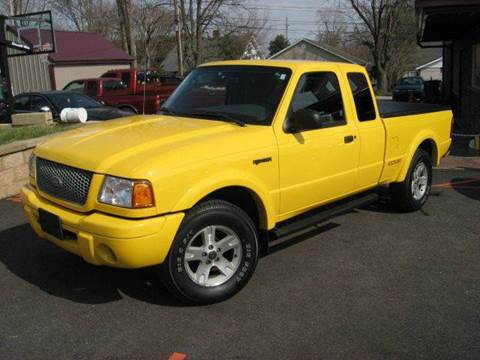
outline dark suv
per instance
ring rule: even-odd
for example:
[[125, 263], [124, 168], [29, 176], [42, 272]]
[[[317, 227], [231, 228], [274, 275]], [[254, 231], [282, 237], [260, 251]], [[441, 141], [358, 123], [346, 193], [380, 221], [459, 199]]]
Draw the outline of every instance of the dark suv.
[[425, 84], [423, 78], [416, 76], [402, 78], [396, 85], [393, 90], [393, 100], [396, 101], [419, 102], [423, 101], [425, 97]]

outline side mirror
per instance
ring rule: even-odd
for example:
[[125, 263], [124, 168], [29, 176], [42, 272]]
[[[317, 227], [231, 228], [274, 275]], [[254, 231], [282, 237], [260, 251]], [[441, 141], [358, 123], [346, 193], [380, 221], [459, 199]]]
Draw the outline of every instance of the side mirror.
[[285, 126], [285, 131], [288, 133], [296, 133], [304, 131], [319, 129], [325, 126], [329, 122], [333, 121], [332, 114], [322, 115], [316, 111], [309, 109], [300, 109], [293, 113], [288, 119]]
[[43, 112], [49, 112], [51, 111], [50, 107], [46, 106], [44, 106], [40, 108], [40, 111]]

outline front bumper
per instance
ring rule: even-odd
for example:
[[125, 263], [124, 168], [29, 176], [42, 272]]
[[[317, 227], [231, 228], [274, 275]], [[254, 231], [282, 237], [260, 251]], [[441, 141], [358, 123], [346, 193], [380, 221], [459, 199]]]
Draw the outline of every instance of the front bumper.
[[[112, 216], [103, 213], [97, 212], [87, 214], [73, 211], [55, 204], [39, 196], [33, 187], [26, 185], [21, 192], [23, 207], [30, 223], [37, 235], [50, 241], [60, 247], [83, 258], [88, 262], [95, 265], [105, 265], [122, 268], [136, 268], [160, 264], [165, 260], [176, 233], [185, 214], [179, 213], [142, 219], [129, 219]], [[65, 239], [61, 240], [42, 231], [38, 218], [38, 211], [39, 207], [60, 217]]]

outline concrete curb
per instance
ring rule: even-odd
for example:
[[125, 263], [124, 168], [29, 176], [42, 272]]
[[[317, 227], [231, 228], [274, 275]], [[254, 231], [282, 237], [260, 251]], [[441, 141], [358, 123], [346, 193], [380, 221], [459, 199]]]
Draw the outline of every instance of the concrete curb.
[[480, 171], [480, 156], [465, 157], [461, 156], [450, 156], [443, 158], [438, 169], [443, 169], [448, 170], [446, 169], [467, 170], [476, 170]]

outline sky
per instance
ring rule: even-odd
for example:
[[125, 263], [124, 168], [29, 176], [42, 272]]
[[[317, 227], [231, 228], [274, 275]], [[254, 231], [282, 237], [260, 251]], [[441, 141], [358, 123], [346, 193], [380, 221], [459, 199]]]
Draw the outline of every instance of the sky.
[[332, 17], [332, 10], [337, 10], [340, 6], [345, 10], [346, 4], [345, 0], [303, 0], [299, 1], [291, 0], [248, 0], [248, 5], [270, 20], [267, 25], [270, 29], [266, 40], [269, 41], [276, 35], [280, 33], [285, 35], [285, 18], [288, 18], [288, 37], [291, 43], [297, 40], [305, 37], [314, 39], [318, 28], [319, 15], [318, 11], [322, 9], [324, 18], [328, 19]]

